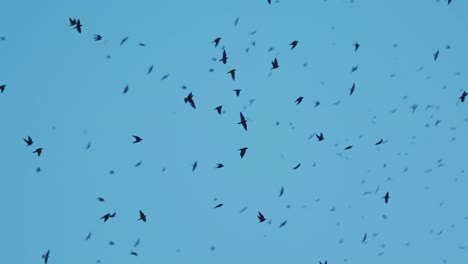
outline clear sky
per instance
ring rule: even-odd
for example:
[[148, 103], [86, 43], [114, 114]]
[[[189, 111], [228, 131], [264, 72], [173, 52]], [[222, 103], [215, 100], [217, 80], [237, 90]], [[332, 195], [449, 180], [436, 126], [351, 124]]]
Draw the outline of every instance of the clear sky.
[[[463, 103], [459, 98], [468, 87], [468, 2], [460, 0], [447, 1], [425, 0], [304, 0], [284, 1], [250, 0], [92, 1], [2, 1], [0, 2], [0, 85], [6, 85], [0, 96], [0, 246], [3, 263], [45, 263], [41, 256], [50, 250], [49, 264], [120, 263], [317, 263], [462, 263], [468, 259], [467, 155], [468, 139], [468, 100]], [[70, 25], [69, 18], [80, 19], [82, 34]], [[239, 125], [241, 111], [247, 120], [248, 132]], [[183, 101], [192, 92], [196, 110]], [[141, 209], [147, 216], [147, 222], [137, 221]], [[105, 222], [100, 217], [115, 212], [116, 216]], [[249, 147], [242, 160], [237, 149]], [[226, 49], [227, 64], [218, 61]], [[235, 81], [226, 72], [236, 68]], [[273, 59], [277, 58], [279, 67], [271, 70]], [[29, 135], [34, 143], [29, 147], [24, 141]], [[143, 139], [134, 145], [132, 134]], [[258, 211], [267, 219], [259, 224]], [[293, 50], [289, 45], [294, 39], [299, 42]], [[221, 116], [213, 108], [223, 105]], [[325, 139], [318, 142], [316, 135], [322, 133]], [[32, 152], [42, 147], [41, 156]], [[211, 42], [220, 36], [219, 46]], [[382, 197], [389, 192], [388, 204]], [[95, 42], [95, 33], [103, 37]], [[234, 89], [242, 89], [237, 97]]]

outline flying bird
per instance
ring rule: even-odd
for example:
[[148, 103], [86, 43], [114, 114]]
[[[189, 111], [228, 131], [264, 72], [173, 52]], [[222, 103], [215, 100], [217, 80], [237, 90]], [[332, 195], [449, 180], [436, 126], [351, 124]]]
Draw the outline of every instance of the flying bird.
[[258, 212], [258, 214], [257, 218], [259, 219], [259, 223], [261, 223], [265, 221], [266, 219], [261, 212]]
[[296, 40], [292, 41], [289, 45], [291, 46], [291, 50], [295, 48], [297, 46], [298, 42], [299, 41]]
[[352, 148], [352, 146], [350, 145], [346, 147], [345, 146], [344, 150], [348, 150]]
[[462, 103], [464, 102], [466, 97], [468, 94], [468, 92], [464, 91], [463, 91], [462, 95], [458, 98], [460, 99]]
[[357, 42], [356, 41], [354, 45], [355, 49], [355, 53], [357, 51], [360, 46], [361, 45]]
[[387, 192], [384, 197], [381, 198], [384, 199], [386, 204], [388, 203], [390, 196], [389, 197], [389, 192]]
[[85, 239], [85, 240], [89, 240], [91, 237], [91, 232], [89, 232]]
[[104, 198], [100, 197], [97, 197], [97, 200], [100, 202], [104, 202], [105, 201]]
[[138, 254], [136, 252], [130, 251], [130, 254], [134, 256], [138, 256]]
[[239, 97], [241, 90], [242, 89], [236, 89], [232, 90], [235, 91], [237, 97]]
[[76, 22], [76, 25], [75, 23], [74, 27], [77, 31], [77, 32], [81, 34], [81, 29], [82, 25], [80, 21], [80, 20], [79, 18]]
[[280, 66], [279, 65], [276, 57], [271, 63], [272, 63], [272, 68], [270, 69], [276, 69]]
[[43, 148], [37, 148], [37, 149], [33, 151], [33, 153], [37, 153], [38, 157], [41, 156]]
[[197, 168], [198, 165], [196, 160], [192, 165], [192, 172], [196, 170], [195, 169]]
[[75, 26], [77, 21], [76, 20], [76, 19], [69, 18], [70, 26]]
[[148, 75], [152, 72], [153, 68], [154, 65], [152, 64], [149, 68], [147, 72], [147, 76]]
[[243, 158], [248, 148], [249, 147], [245, 147], [237, 150], [240, 151], [240, 157]]
[[438, 58], [439, 54], [439, 50], [437, 50], [436, 53], [433, 54], [434, 58], [434, 60], [435, 62]]
[[222, 207], [224, 205], [221, 203], [219, 204], [214, 207], [215, 209], [218, 208]]
[[280, 191], [279, 196], [280, 198], [284, 193], [284, 187], [282, 186]]
[[125, 94], [129, 91], [129, 87], [128, 84], [127, 84], [124, 89], [123, 92], [123, 94]]
[[447, 5], [449, 5], [452, 1], [453, 0], [448, 0]]
[[351, 72], [354, 72], [358, 69], [359, 65], [355, 65], [357, 66], [353, 66], [351, 70]]
[[294, 168], [293, 166], [293, 170], [294, 170], [298, 169], [301, 165], [301, 163], [298, 163]]
[[230, 74], [232, 78], [232, 80], [235, 80], [235, 72], [236, 70], [235, 69], [232, 69], [226, 73], [229, 74]]
[[361, 242], [362, 243], [364, 243], [366, 241], [367, 237], [367, 233], [365, 233], [363, 238]]
[[98, 34], [95, 34], [94, 37], [94, 41], [100, 41], [102, 38], [102, 36]]
[[140, 218], [136, 221], [143, 220], [141, 221], [146, 222], [146, 216], [140, 209], [139, 212]]
[[128, 36], [124, 38], [123, 38], [120, 43], [120, 47], [121, 46], [128, 40]]
[[237, 124], [242, 124], [243, 128], [244, 126], [245, 131], [247, 131], [247, 122], [243, 114], [242, 113], [241, 111], [240, 113], [240, 117], [241, 121]]
[[223, 50], [223, 54], [221, 59], [219, 61], [223, 62], [223, 64], [226, 64], [227, 62], [228, 56], [227, 58], [226, 50]]
[[271, 0], [267, 0], [268, 4], [272, 5], [271, 4]]
[[196, 109], [195, 103], [193, 99], [193, 95], [191, 91], [185, 99], [184, 97], [184, 102], [186, 103], [188, 102], [194, 110], [195, 109]]
[[379, 141], [375, 143], [375, 145], [379, 145], [383, 143], [383, 139], [380, 139]]
[[0, 85], [0, 92], [3, 93], [6, 87], [6, 85]]
[[217, 47], [219, 45], [221, 38], [219, 37], [215, 39], [212, 43], [215, 43], [215, 47]]
[[216, 166], [216, 168], [222, 168], [225, 166], [221, 163], [218, 163]]
[[33, 141], [29, 135], [27, 139], [22, 139], [26, 142], [27, 146], [29, 146], [33, 144]]
[[44, 264], [47, 264], [48, 262], [49, 257], [50, 253], [50, 250], [49, 250], [45, 253], [47, 254], [43, 254], [42, 257], [44, 260]]
[[142, 138], [138, 136], [134, 135], [131, 136], [135, 138], [135, 141], [133, 141], [133, 144], [138, 143], [142, 141]]
[[287, 220], [286, 220], [280, 224], [279, 228], [281, 228], [285, 226], [287, 222]]
[[305, 98], [301, 96], [297, 98], [295, 102], [298, 106], [302, 101], [302, 100]]
[[115, 217], [116, 213], [115, 211], [113, 214], [108, 213], [101, 217], [100, 219], [103, 219], [104, 221], [105, 222], [109, 220], [111, 218]]
[[316, 134], [316, 136], [318, 140], [319, 141], [323, 141], [324, 139], [323, 133], [320, 133], [320, 135]]
[[212, 109], [217, 111], [219, 115], [221, 115], [222, 109], [222, 105], [218, 106], [214, 109]]
[[355, 83], [353, 83], [352, 87], [350, 89], [350, 94], [351, 96], [354, 92], [355, 88]]

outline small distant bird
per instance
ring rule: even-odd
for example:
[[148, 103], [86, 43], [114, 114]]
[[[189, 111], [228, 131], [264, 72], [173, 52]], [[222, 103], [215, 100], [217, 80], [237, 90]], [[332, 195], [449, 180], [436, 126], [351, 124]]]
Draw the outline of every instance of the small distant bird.
[[6, 85], [0, 85], [0, 92], [3, 93], [6, 87]]
[[38, 148], [34, 151], [33, 152], [33, 153], [37, 153], [38, 157], [41, 156], [43, 148]]
[[239, 17], [237, 17], [234, 23], [234, 26], [237, 27], [239, 21]]
[[138, 246], [140, 242], [140, 239], [139, 239], [135, 242], [134, 247], [134, 248]]
[[27, 139], [22, 139], [26, 142], [27, 146], [29, 146], [33, 144], [33, 141], [29, 135]]
[[113, 214], [108, 213], [101, 217], [100, 219], [104, 219], [104, 222], [108, 221], [108, 219], [115, 217], [116, 213], [115, 211]]
[[240, 95], [241, 89], [235, 89], [232, 91], [235, 91], [237, 97]]
[[192, 172], [196, 170], [194, 169], [196, 169], [198, 164], [197, 165], [197, 161], [195, 161], [192, 165]]
[[247, 210], [248, 207], [246, 206], [240, 210], [239, 213], [243, 213], [246, 209]]
[[102, 36], [98, 34], [95, 34], [94, 37], [94, 41], [100, 41], [102, 38]]
[[152, 72], [154, 65], [152, 64], [149, 68], [147, 72], [147, 76], [148, 75]]
[[219, 115], [221, 115], [222, 109], [222, 105], [218, 106], [214, 109], [212, 109], [217, 111]]
[[243, 114], [242, 113], [241, 111], [240, 113], [240, 117], [241, 121], [237, 124], [242, 124], [243, 128], [244, 126], [245, 131], [247, 131], [247, 122]]
[[220, 37], [217, 38], [211, 43], [215, 43], [215, 47], [217, 47], [218, 46], [221, 39]]
[[360, 46], [361, 45], [357, 42], [356, 41], [354, 45], [355, 49], [355, 53], [357, 51]]
[[85, 239], [85, 240], [89, 240], [91, 237], [91, 232], [89, 232]]
[[227, 74], [230, 74], [232, 78], [232, 80], [235, 80], [235, 71], [237, 70], [233, 69], [229, 71], [228, 70]]
[[320, 135], [316, 134], [316, 136], [318, 140], [319, 141], [323, 141], [324, 139], [323, 133], [320, 133]]
[[295, 48], [297, 46], [298, 42], [299, 41], [296, 40], [292, 41], [289, 45], [291, 46], [291, 50]]
[[270, 69], [275, 69], [279, 67], [279, 65], [276, 57], [271, 63], [272, 63], [272, 68]]
[[352, 146], [350, 145], [346, 147], [345, 146], [344, 150], [348, 150], [352, 148]]
[[287, 220], [286, 220], [280, 224], [279, 228], [281, 228], [285, 226], [287, 222]]
[[90, 149], [91, 145], [91, 141], [89, 141], [85, 149], [87, 150]]
[[184, 102], [186, 103], [188, 102], [194, 110], [195, 109], [196, 109], [195, 103], [193, 99], [193, 95], [191, 91], [185, 99], [184, 97]]
[[105, 201], [104, 198], [100, 197], [99, 197], [96, 199], [100, 202], [104, 202]]
[[284, 193], [284, 187], [282, 186], [280, 191], [279, 196], [280, 198]]
[[352, 87], [350, 89], [350, 94], [351, 96], [354, 92], [355, 88], [355, 83], [353, 83]]
[[50, 253], [50, 250], [49, 250], [45, 253], [47, 254], [42, 255], [42, 257], [44, 260], [44, 264], [47, 264], [48, 262], [49, 257]]
[[142, 138], [138, 136], [134, 135], [131, 136], [135, 138], [135, 142], [134, 140], [133, 144], [138, 143], [142, 141]]
[[387, 192], [384, 197], [381, 198], [384, 199], [386, 204], [388, 203], [390, 196], [389, 197], [389, 192]]
[[434, 60], [435, 62], [438, 58], [439, 54], [439, 50], [437, 50], [436, 53], [433, 54], [434, 58]]
[[353, 66], [351, 70], [351, 72], [354, 72], [358, 69], [359, 65], [355, 65], [357, 66]]
[[301, 163], [298, 163], [294, 168], [293, 166], [293, 170], [294, 170], [298, 169], [301, 165]]
[[302, 101], [302, 100], [305, 98], [301, 96], [299, 97], [295, 100], [295, 102], [298, 106]]
[[127, 84], [124, 89], [123, 94], [125, 94], [129, 91], [129, 87], [128, 84]]
[[171, 74], [167, 74], [163, 76], [162, 76], [161, 80], [163, 80], [167, 79], [170, 75]]
[[259, 223], [261, 223], [265, 221], [266, 219], [261, 212], [258, 212], [258, 214], [257, 218], [259, 219]]
[[223, 54], [221, 59], [219, 61], [223, 62], [223, 64], [226, 64], [227, 62], [228, 56], [227, 58], [226, 50], [223, 50]]
[[466, 97], [468, 94], [468, 92], [464, 91], [463, 91], [462, 95], [458, 98], [460, 99], [462, 103], [464, 102]]
[[218, 163], [216, 166], [216, 168], [222, 168], [225, 166], [221, 163]]
[[367, 237], [367, 233], [365, 233], [361, 243], [364, 243], [366, 241]]
[[221, 203], [217, 205], [213, 208], [219, 208], [223, 206], [223, 204]]
[[69, 18], [70, 24], [70, 26], [75, 26], [77, 21], [76, 20], [76, 19]]
[[447, 4], [449, 5], [452, 1], [453, 0], [448, 0]]
[[249, 147], [245, 147], [237, 150], [240, 151], [240, 157], [243, 158], [246, 153], [246, 152], [248, 148]]
[[267, 0], [268, 4], [272, 5], [271, 4], [271, 0]]
[[141, 221], [146, 222], [146, 216], [140, 209], [139, 212], [140, 218], [136, 221], [143, 220]]
[[383, 143], [383, 139], [379, 140], [379, 141], [375, 143], [375, 145], [379, 145]]
[[139, 256], [138, 255], [136, 252], [130, 251], [130, 254], [135, 256]]
[[128, 40], [128, 36], [124, 38], [123, 38], [120, 43], [120, 47], [121, 46]]
[[77, 31], [77, 32], [81, 34], [81, 29], [82, 25], [80, 21], [80, 19], [76, 20], [76, 25], [75, 23], [74, 27]]

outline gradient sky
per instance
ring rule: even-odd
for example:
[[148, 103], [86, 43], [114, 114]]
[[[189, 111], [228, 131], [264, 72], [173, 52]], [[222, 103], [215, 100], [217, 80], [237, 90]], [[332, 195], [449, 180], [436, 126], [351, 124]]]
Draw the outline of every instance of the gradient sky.
[[[123, 263], [320, 263], [459, 263], [468, 260], [467, 156], [468, 138], [468, 103], [458, 100], [468, 82], [468, 2], [425, 0], [327, 0], [272, 1], [270, 6], [266, 0], [138, 1], [44, 1], [4, 1], [0, 3], [0, 83], [7, 85], [0, 97], [0, 245], [3, 263], [44, 263], [40, 256], [50, 249], [49, 264]], [[83, 25], [81, 35], [69, 25], [69, 17], [79, 19]], [[240, 111], [248, 119], [248, 132], [238, 125]], [[182, 100], [192, 91], [197, 109]], [[229, 58], [226, 66], [218, 61], [224, 48]], [[115, 212], [117, 216], [104, 223], [101, 216]], [[240, 159], [238, 148], [249, 147], [244, 159]], [[148, 222], [137, 221], [141, 209], [147, 216]], [[280, 67], [271, 71], [271, 61], [277, 57]], [[235, 82], [225, 73], [236, 68]], [[22, 140], [30, 135], [34, 142], [30, 147]], [[40, 147], [44, 148], [40, 158], [31, 152]], [[134, 145], [132, 135], [143, 137], [143, 141]], [[314, 135], [322, 132], [326, 140], [318, 142]], [[258, 210], [268, 219], [258, 224]], [[212, 109], [223, 104], [222, 116]], [[93, 41], [94, 34], [102, 34], [102, 41]], [[294, 50], [289, 49], [293, 40], [300, 41]], [[305, 98], [299, 106], [293, 102], [300, 96]], [[218, 37], [222, 38], [218, 47], [211, 42]], [[388, 205], [381, 197], [390, 192]], [[361, 45], [355, 53], [353, 44], [357, 41]], [[243, 89], [238, 98], [233, 89]], [[224, 163], [224, 168], [216, 169], [216, 163]], [[349, 95], [353, 82], [356, 90]], [[193, 162], [199, 165], [192, 173]]]

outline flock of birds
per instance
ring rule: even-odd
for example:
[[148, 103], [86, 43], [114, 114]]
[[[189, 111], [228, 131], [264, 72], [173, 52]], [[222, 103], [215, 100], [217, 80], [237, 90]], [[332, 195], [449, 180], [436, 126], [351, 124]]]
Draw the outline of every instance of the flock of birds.
[[[73, 28], [77, 33], [81, 34], [83, 30], [84, 26], [79, 19], [69, 18], [69, 26]], [[182, 100], [195, 110], [197, 109], [193, 92], [191, 92]], [[241, 125], [244, 130], [248, 132], [248, 120], [240, 110], [239, 117], [239, 121], [236, 125]], [[226, 65], [230, 58], [223, 46], [221, 57], [216, 59], [220, 63]], [[309, 139], [314, 137], [318, 143], [327, 140], [322, 131], [312, 135]], [[100, 218], [104, 223], [116, 217], [116, 212], [106, 213]], [[271, 62], [271, 71], [280, 69], [279, 59], [276, 56]], [[383, 203], [388, 204], [390, 201], [390, 191], [385, 191], [380, 197]], [[139, 209], [138, 216], [135, 220], [144, 222], [148, 222], [147, 215]], [[258, 223], [263, 223], [268, 220], [268, 214], [266, 217], [262, 212], [258, 211], [257, 216]], [[27, 147], [35, 146], [36, 144], [30, 135], [23, 139]], [[234, 81], [236, 80], [236, 69], [234, 67], [225, 73]], [[143, 138], [137, 135], [131, 135], [133, 144], [142, 144]], [[300, 46], [300, 41], [293, 40], [289, 42], [290, 51]], [[44, 147], [35, 147], [32, 153], [40, 157], [44, 151]], [[42, 255], [43, 263], [48, 264], [50, 257], [50, 249]], [[248, 147], [244, 147], [237, 150], [241, 159], [247, 154]], [[216, 49], [222, 41], [222, 37], [217, 37], [211, 43]], [[462, 92], [458, 99], [462, 103], [464, 103], [468, 94], [467, 90]], [[219, 105], [214, 108], [217, 114], [223, 115], [223, 105]], [[293, 102], [298, 106], [304, 101], [304, 96], [300, 96]], [[349, 96], [352, 96], [357, 86], [354, 82], [349, 90]], [[103, 35], [95, 34], [93, 38], [96, 42], [104, 39]], [[353, 44], [354, 52], [359, 52], [360, 44], [358, 41]], [[7, 84], [2, 84], [0, 87], [0, 92], [3, 93], [6, 91]], [[439, 57], [439, 49], [433, 55], [433, 60], [437, 61]], [[385, 143], [384, 139], [380, 139], [374, 144], [377, 146]], [[192, 165], [192, 171], [196, 171], [198, 164], [196, 160]], [[236, 96], [239, 97], [242, 89], [236, 89], [234, 91]], [[225, 165], [221, 163], [217, 163], [215, 168], [220, 169]], [[128, 84], [123, 91], [124, 96], [129, 92]], [[223, 207], [224, 203], [220, 203], [213, 207], [214, 209]], [[288, 221], [280, 222], [279, 228], [283, 228]], [[342, 150], [349, 150], [353, 148], [353, 145], [348, 145]], [[149, 74], [153, 71], [153, 65], [151, 65], [146, 73]], [[120, 45], [122, 45], [129, 39], [126, 37], [121, 40]], [[358, 65], [352, 67], [351, 72], [358, 71]], [[138, 252], [130, 251], [130, 255], [138, 256]], [[367, 236], [367, 232], [362, 239], [362, 243], [366, 242]], [[105, 198], [99, 197], [96, 199], [100, 202], [104, 202]], [[282, 187], [279, 194], [280, 198], [284, 192], [284, 188]], [[293, 167], [294, 170], [298, 169], [301, 165], [300, 163]], [[92, 233], [89, 233], [85, 240], [90, 239]], [[324, 262], [319, 261], [320, 264], [327, 264], [326, 259]], [[314, 106], [316, 107], [321, 103], [317, 101]], [[145, 46], [145, 43], [139, 43], [140, 46]], [[267, 0], [268, 4], [271, 4], [271, 0]], [[447, 5], [453, 1], [448, 0]], [[244, 212], [246, 207], [239, 212]], [[163, 79], [169, 77], [166, 74]], [[41, 169], [37, 167], [37, 173]], [[417, 106], [413, 107], [414, 112]], [[1, 40], [6, 40], [3, 36]], [[139, 244], [138, 240], [135, 246]]]

